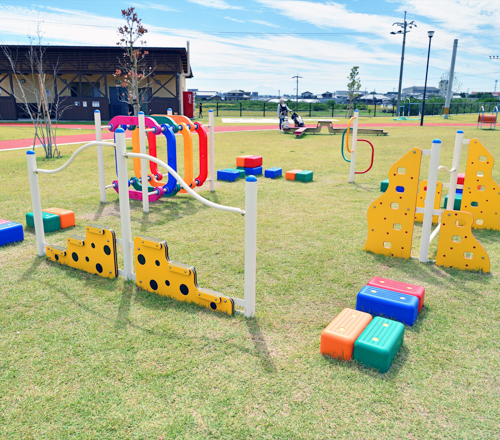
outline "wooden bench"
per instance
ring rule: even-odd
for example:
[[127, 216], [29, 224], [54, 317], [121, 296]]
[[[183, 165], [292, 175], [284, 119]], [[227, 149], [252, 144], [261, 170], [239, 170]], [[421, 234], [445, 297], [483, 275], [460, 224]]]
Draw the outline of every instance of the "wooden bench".
[[301, 127], [294, 131], [294, 136], [295, 134], [298, 139], [302, 134], [304, 134], [308, 128], [306, 127]]

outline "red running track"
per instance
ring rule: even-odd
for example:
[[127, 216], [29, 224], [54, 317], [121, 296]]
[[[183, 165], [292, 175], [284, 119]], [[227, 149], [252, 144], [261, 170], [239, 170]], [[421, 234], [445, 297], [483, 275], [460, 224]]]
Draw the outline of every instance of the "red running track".
[[[277, 126], [273, 124], [268, 124], [264, 125], [227, 126], [215, 126], [215, 133], [229, 132], [254, 131], [277, 130]], [[95, 141], [95, 134], [79, 134], [75, 133], [74, 135], [57, 136], [57, 141], [59, 146], [67, 144], [88, 142]], [[23, 139], [0, 141], [0, 150], [23, 149], [27, 149], [32, 148], [33, 142], [32, 138]], [[376, 124], [364, 123], [358, 128], [371, 127], [380, 127], [378, 128], [409, 126], [416, 126], [420, 124], [418, 121], [415, 123], [392, 123]], [[444, 126], [453, 127], [461, 127], [476, 126], [476, 123], [426, 123], [425, 126], [430, 127], [440, 127]], [[67, 125], [59, 127], [90, 130], [94, 127], [90, 125]], [[113, 134], [103, 129], [102, 136], [103, 140], [113, 140]], [[12, 124], [0, 124], [0, 130], [2, 126], [16, 127], [29, 126], [28, 124], [14, 123]], [[337, 124], [331, 124], [335, 127], [345, 127], [346, 123], [339, 123]], [[307, 125], [307, 127], [313, 128], [317, 125]], [[39, 143], [37, 146], [41, 146]]]

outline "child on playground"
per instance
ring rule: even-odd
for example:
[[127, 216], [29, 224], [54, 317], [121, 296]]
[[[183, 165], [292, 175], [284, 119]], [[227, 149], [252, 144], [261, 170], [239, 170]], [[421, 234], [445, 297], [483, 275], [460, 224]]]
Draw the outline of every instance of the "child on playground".
[[288, 114], [288, 112], [292, 112], [293, 111], [289, 108], [285, 102], [284, 98], [281, 98], [279, 103], [278, 106], [279, 126], [279, 130], [282, 131], [282, 123], [284, 119]]

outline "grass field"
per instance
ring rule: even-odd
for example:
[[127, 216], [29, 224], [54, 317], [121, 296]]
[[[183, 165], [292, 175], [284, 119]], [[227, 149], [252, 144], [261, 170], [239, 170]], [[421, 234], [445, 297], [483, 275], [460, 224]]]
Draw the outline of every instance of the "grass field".
[[[335, 438], [488, 439], [500, 436], [499, 358], [500, 317], [500, 232], [475, 231], [491, 258], [491, 274], [467, 273], [363, 252], [367, 231], [366, 212], [370, 203], [378, 197], [380, 181], [387, 178], [388, 168], [412, 147], [429, 148], [434, 138], [443, 140], [441, 163], [450, 168], [456, 127], [400, 127], [389, 127], [389, 137], [369, 137], [376, 149], [374, 167], [369, 173], [356, 176], [356, 184], [348, 184], [349, 165], [340, 157], [340, 136], [318, 135], [296, 139], [276, 131], [216, 134], [216, 170], [234, 166], [237, 154], [258, 154], [264, 157], [264, 167], [301, 168], [315, 171], [312, 184], [258, 178], [257, 318], [223, 315], [143, 291], [121, 278], [111, 281], [38, 258], [33, 230], [25, 228], [25, 242], [0, 247], [0, 438], [157, 439], [330, 439]], [[244, 217], [214, 210], [185, 195], [152, 203], [149, 214], [142, 213], [141, 202], [131, 201], [132, 236], [143, 235], [167, 240], [171, 259], [196, 266], [199, 285], [239, 297], [243, 295]], [[380, 374], [355, 362], [336, 361], [319, 354], [320, 331], [345, 307], [355, 307], [356, 293], [375, 275], [425, 286], [425, 305], [414, 327], [405, 327], [405, 342], [388, 373]], [[118, 195], [109, 189], [107, 204], [100, 204], [95, 150], [88, 150], [63, 173], [39, 176], [43, 207], [55, 206], [75, 210], [78, 227], [45, 235], [49, 243], [63, 246], [66, 235], [84, 235], [84, 225], [98, 223], [114, 229], [121, 238]], [[25, 224], [24, 215], [32, 209], [24, 150], [0, 152], [0, 217]], [[198, 193], [217, 203], [244, 208], [245, 182], [216, 182], [216, 193], [209, 192], [207, 183]], [[478, 137], [497, 159], [493, 177], [500, 183], [500, 132], [464, 127], [465, 138]], [[61, 165], [79, 145], [62, 146], [63, 159], [45, 160], [41, 149], [37, 149], [38, 167], [52, 169]], [[107, 183], [114, 179], [113, 151], [105, 151]], [[360, 143], [357, 168], [364, 169], [369, 162], [369, 151]], [[421, 227], [416, 225], [412, 254], [417, 257]], [[429, 157], [423, 157], [421, 180], [427, 175]], [[435, 259], [436, 243], [431, 243], [430, 257]], [[464, 151], [461, 173], [466, 169]], [[163, 148], [159, 158], [167, 159]]]

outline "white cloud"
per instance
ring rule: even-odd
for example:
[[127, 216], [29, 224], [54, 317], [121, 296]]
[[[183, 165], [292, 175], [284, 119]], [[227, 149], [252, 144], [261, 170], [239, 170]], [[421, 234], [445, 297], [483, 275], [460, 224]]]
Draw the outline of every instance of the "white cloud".
[[168, 12], [180, 12], [180, 10], [172, 8], [169, 7], [162, 4], [153, 3], [149, 2], [145, 2], [141, 3], [133, 3], [131, 4], [132, 6], [141, 8], [158, 10]]
[[225, 19], [236, 22], [243, 23], [246, 21], [237, 19], [227, 16], [223, 18]]
[[249, 20], [250, 22], [266, 26], [275, 28], [279, 28], [280, 26], [266, 21], [260, 20]]
[[230, 5], [226, 1], [222, 0], [186, 0], [192, 3], [198, 4], [202, 6], [212, 8], [225, 10], [226, 9], [243, 9], [242, 7]]

